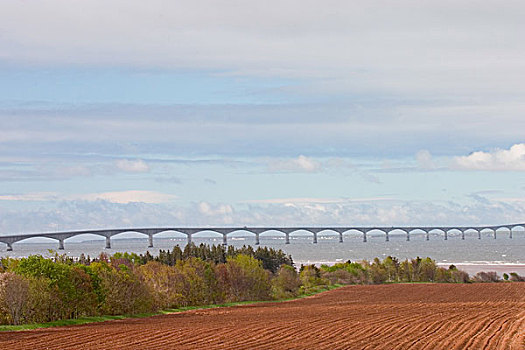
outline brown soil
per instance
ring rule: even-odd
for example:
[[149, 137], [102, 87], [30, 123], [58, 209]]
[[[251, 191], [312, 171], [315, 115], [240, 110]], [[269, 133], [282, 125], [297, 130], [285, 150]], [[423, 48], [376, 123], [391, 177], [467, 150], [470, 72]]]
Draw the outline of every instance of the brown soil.
[[285, 349], [525, 349], [525, 283], [500, 283], [459, 285], [445, 284], [404, 284], [373, 286], [349, 286], [303, 299], [280, 303], [270, 303], [202, 310], [138, 319], [131, 319], [67, 327], [0, 333], [0, 349]]

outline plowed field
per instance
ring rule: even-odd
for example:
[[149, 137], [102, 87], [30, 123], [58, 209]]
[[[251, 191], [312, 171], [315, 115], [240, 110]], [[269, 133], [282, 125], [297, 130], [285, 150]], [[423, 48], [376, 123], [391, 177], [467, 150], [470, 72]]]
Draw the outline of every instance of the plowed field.
[[349, 286], [304, 299], [280, 303], [269, 303], [193, 311], [147, 318], [114, 321], [77, 326], [27, 331], [0, 333], [0, 349], [228, 349], [521, 349], [525, 349], [525, 283], [500, 283], [462, 285], [440, 284], [406, 284], [371, 286]]

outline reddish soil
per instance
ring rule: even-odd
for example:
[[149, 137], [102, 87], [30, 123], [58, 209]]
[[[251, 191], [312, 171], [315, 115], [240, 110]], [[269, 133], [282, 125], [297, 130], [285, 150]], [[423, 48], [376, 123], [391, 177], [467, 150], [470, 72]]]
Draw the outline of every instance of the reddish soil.
[[525, 349], [525, 283], [501, 283], [460, 285], [446, 284], [404, 284], [373, 286], [349, 286], [304, 299], [281, 303], [269, 303], [193, 311], [147, 318], [122, 320], [67, 327], [0, 333], [0, 349], [248, 349], [521, 349]]

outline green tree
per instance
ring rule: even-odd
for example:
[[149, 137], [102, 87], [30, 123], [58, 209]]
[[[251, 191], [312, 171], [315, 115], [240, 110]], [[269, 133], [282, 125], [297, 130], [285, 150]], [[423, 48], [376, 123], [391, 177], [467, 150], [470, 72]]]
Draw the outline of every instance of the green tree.
[[225, 292], [225, 296], [228, 301], [261, 300], [266, 300], [271, 298], [271, 287], [269, 273], [262, 266], [261, 261], [246, 255], [241, 254], [231, 258], [225, 263], [217, 266], [217, 275], [220, 288]]
[[104, 295], [104, 300], [101, 306], [103, 313], [115, 315], [126, 314], [131, 314], [154, 311], [154, 300], [147, 287], [138, 277], [127, 265], [120, 265], [118, 268], [103, 266], [98, 273], [101, 279], [101, 285]]
[[316, 291], [321, 287], [325, 287], [329, 283], [328, 280], [322, 278], [320, 269], [316, 266], [312, 264], [313, 265], [301, 265], [299, 275], [301, 283], [301, 293], [308, 293]]
[[437, 267], [436, 262], [431, 259], [428, 257], [419, 261], [419, 269], [418, 280], [424, 282], [432, 282], [435, 280], [435, 276]]
[[272, 288], [272, 294], [275, 299], [280, 299], [291, 298], [297, 296], [301, 283], [296, 269], [291, 266], [287, 265], [282, 265], [279, 270], [275, 277], [271, 280]]

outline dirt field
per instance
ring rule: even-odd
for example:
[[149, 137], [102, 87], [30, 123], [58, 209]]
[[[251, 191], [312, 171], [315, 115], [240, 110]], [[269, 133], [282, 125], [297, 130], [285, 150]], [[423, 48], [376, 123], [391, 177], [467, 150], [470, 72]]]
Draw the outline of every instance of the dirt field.
[[427, 284], [367, 286], [350, 286], [296, 301], [193, 311], [144, 319], [132, 319], [60, 328], [16, 332], [0, 333], [0, 349], [258, 349], [525, 349], [525, 283], [501, 283], [497, 284], [452, 285], [448, 284]]

